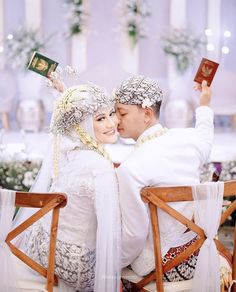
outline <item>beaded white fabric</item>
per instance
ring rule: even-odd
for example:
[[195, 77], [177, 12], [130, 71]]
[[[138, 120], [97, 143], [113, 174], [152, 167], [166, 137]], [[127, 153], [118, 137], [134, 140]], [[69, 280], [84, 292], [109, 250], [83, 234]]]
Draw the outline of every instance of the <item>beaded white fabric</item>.
[[150, 78], [140, 75], [136, 76], [133, 76], [122, 82], [119, 87], [115, 90], [114, 94], [117, 102], [120, 103], [130, 105], [140, 105], [144, 108], [149, 107], [162, 100], [163, 98], [163, 94], [162, 90], [156, 82]]

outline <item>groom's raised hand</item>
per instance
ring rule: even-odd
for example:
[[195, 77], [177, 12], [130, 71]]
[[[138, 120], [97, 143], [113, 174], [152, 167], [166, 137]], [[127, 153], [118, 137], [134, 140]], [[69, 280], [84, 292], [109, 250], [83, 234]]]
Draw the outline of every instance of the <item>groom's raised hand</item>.
[[201, 84], [197, 83], [195, 84], [194, 88], [195, 90], [199, 90], [201, 93], [200, 92], [200, 97], [199, 102], [200, 106], [210, 106], [212, 92], [210, 87], [208, 86], [207, 85], [207, 81], [203, 80]]

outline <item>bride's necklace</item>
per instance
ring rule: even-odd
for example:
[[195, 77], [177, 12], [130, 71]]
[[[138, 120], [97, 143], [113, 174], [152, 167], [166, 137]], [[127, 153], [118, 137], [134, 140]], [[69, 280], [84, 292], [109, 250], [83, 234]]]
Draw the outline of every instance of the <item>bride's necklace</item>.
[[135, 145], [135, 148], [137, 148], [146, 142], [161, 136], [167, 132], [169, 130], [166, 128], [161, 128], [161, 129], [152, 134], [146, 136], [142, 138], [138, 139]]

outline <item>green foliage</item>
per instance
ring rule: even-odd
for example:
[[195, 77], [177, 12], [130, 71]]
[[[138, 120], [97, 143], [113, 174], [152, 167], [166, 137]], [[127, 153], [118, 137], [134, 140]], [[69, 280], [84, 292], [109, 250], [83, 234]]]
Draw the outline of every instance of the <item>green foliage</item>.
[[65, 8], [66, 12], [66, 17], [69, 24], [69, 36], [71, 36], [82, 33], [83, 30], [86, 23], [87, 13], [85, 12], [83, 0], [66, 0]]
[[148, 8], [147, 1], [143, 0], [144, 1], [134, 0], [126, 0], [125, 2], [124, 0], [123, 11], [124, 11], [123, 16], [123, 20], [124, 24], [123, 24], [128, 35], [132, 41], [133, 45], [137, 45], [136, 44], [140, 38], [144, 38], [147, 35], [145, 22], [148, 16], [150, 16], [150, 13]]

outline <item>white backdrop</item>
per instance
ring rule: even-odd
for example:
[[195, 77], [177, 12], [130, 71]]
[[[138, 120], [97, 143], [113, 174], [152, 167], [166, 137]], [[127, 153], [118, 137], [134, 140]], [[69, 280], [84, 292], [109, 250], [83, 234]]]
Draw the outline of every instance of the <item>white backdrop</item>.
[[[92, 81], [104, 86], [110, 91], [119, 82], [134, 71], [138, 73], [147, 75], [159, 81], [165, 91], [170, 94], [169, 90], [171, 81], [169, 77], [173, 66], [169, 59], [164, 53], [162, 47], [161, 36], [167, 32], [171, 25], [177, 26], [180, 24], [198, 33], [203, 33], [206, 28], [212, 25], [213, 39], [217, 50], [207, 55], [220, 62], [219, 75], [223, 75], [226, 70], [232, 77], [236, 76], [236, 17], [236, 2], [232, 0], [201, 0], [197, 1], [191, 0], [147, 0], [152, 14], [147, 20], [148, 32], [147, 38], [141, 40], [138, 44], [138, 54], [135, 59], [127, 58], [130, 53], [128, 49], [124, 55], [125, 46], [120, 27], [120, 14], [118, 6], [119, 0], [86, 0], [89, 14], [88, 18], [87, 33], [80, 44], [80, 55], [77, 60], [80, 73], [80, 82]], [[53, 35], [43, 52], [48, 56], [56, 60], [63, 66], [70, 64], [73, 60], [73, 44], [77, 42], [63, 35], [68, 25], [65, 18], [64, 0], [0, 0], [0, 47], [3, 43], [3, 39], [23, 23], [27, 27], [38, 27], [42, 36]], [[28, 82], [29, 92], [35, 91], [35, 95], [46, 100], [51, 100], [47, 91], [33, 87], [34, 82]], [[234, 96], [226, 96], [217, 83], [215, 104], [229, 99], [236, 101]], [[231, 52], [227, 55], [221, 54], [221, 47], [227, 43]], [[224, 30], [231, 30], [231, 39], [226, 39], [223, 35]], [[15, 100], [19, 98], [21, 91], [18, 83]], [[191, 69], [190, 84], [195, 71], [198, 64]], [[131, 62], [135, 60], [137, 69], [133, 70]], [[187, 92], [180, 98], [192, 98]], [[228, 89], [228, 94], [232, 94], [236, 91]], [[231, 82], [226, 87], [234, 86]], [[179, 86], [186, 84], [184, 80]], [[3, 57], [0, 52], [0, 62]], [[13, 75], [19, 75], [16, 71]], [[47, 109], [50, 110], [50, 102]]]

